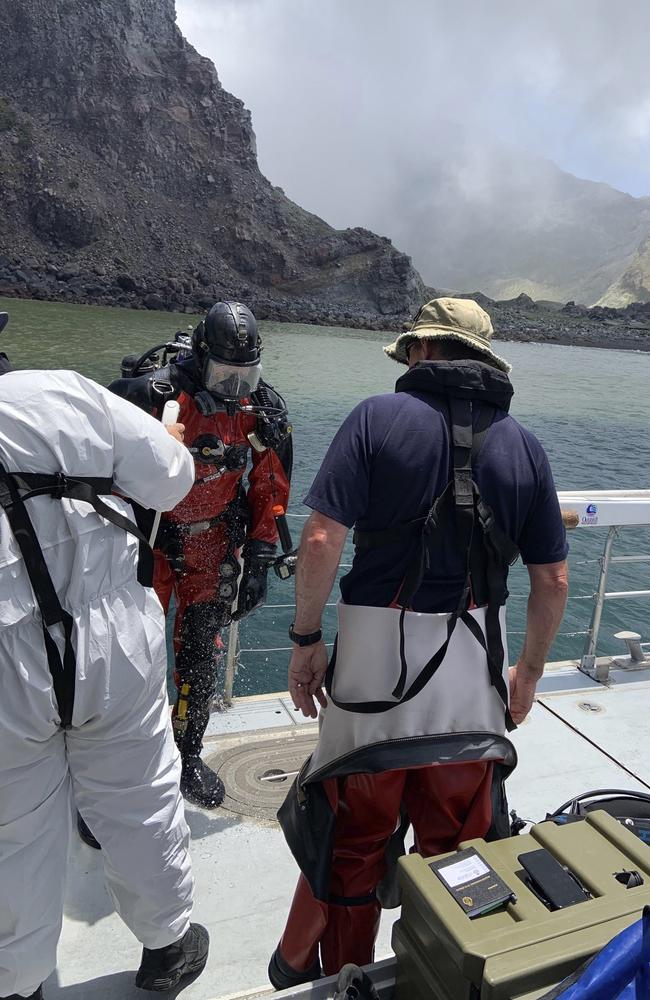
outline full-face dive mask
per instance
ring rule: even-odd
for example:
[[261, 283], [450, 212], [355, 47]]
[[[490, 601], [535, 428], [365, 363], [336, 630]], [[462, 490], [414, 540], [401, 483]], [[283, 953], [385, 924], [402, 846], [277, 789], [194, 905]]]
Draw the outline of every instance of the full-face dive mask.
[[203, 382], [206, 389], [214, 395], [229, 399], [242, 399], [250, 396], [258, 386], [263, 366], [259, 363], [252, 365], [233, 365], [218, 361], [207, 355], [203, 368]]
[[206, 390], [214, 395], [225, 399], [236, 400], [249, 396], [257, 387], [261, 372], [260, 356], [261, 352], [261, 343], [255, 318], [249, 308], [239, 302], [216, 302], [209, 311], [204, 319], [195, 329], [192, 340], [192, 349], [201, 367], [202, 379]]

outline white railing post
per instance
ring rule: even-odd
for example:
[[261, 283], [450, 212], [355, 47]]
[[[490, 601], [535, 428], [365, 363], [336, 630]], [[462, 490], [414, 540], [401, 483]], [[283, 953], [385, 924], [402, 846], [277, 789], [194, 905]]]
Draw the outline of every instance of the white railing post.
[[232, 703], [234, 681], [237, 671], [239, 644], [239, 621], [232, 621], [229, 627], [226, 660], [224, 699], [226, 706], [230, 707]]
[[592, 617], [581, 661], [581, 670], [592, 672], [595, 668], [596, 649], [605, 597], [607, 580], [613, 544], [619, 530], [618, 526], [610, 526], [600, 562], [600, 577], [597, 591], [594, 597], [594, 604]]

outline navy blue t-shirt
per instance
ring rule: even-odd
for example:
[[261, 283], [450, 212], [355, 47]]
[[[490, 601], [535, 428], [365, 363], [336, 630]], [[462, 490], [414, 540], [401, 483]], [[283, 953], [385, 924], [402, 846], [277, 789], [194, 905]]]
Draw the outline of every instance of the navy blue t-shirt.
[[[449, 430], [444, 414], [447, 405], [443, 397], [424, 392], [412, 391], [370, 397], [359, 404], [341, 425], [305, 500], [306, 505], [346, 526], [371, 531], [387, 529], [425, 515], [448, 482], [452, 471]], [[502, 530], [519, 546], [524, 563], [541, 564], [557, 562], [566, 558], [568, 547], [550, 466], [544, 450], [535, 436], [502, 410], [498, 410], [473, 468], [473, 477]], [[356, 553], [351, 571], [341, 580], [341, 595], [345, 603], [386, 607], [396, 598], [409, 561], [406, 541]], [[436, 558], [411, 604], [414, 610], [432, 613], [454, 611], [464, 583], [464, 561], [457, 546], [453, 524], [444, 532], [438, 532], [435, 547]], [[480, 414], [480, 404], [474, 403], [475, 426]]]

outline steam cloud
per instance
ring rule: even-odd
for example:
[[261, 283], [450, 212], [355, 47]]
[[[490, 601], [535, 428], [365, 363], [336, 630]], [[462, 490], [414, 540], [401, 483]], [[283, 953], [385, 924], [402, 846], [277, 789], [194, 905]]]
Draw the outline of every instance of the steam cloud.
[[[428, 225], [437, 217], [441, 232], [458, 224], [466, 230], [474, 214], [503, 193], [506, 180], [535, 212], [534, 198], [560, 183], [548, 160], [579, 176], [605, 182], [637, 196], [650, 194], [650, 81], [646, 43], [650, 33], [650, 2], [643, 0], [614, 4], [609, 0], [552, 0], [523, 4], [518, 0], [228, 0], [177, 0], [179, 26], [200, 52], [214, 60], [224, 87], [239, 96], [252, 111], [262, 171], [294, 200], [338, 226], [365, 225], [388, 236], [418, 259], [424, 243], [436, 240], [435, 231], [416, 238], [419, 211], [426, 205]], [[445, 204], [466, 205], [469, 217], [460, 219], [445, 213]], [[433, 253], [430, 268], [440, 266]]]

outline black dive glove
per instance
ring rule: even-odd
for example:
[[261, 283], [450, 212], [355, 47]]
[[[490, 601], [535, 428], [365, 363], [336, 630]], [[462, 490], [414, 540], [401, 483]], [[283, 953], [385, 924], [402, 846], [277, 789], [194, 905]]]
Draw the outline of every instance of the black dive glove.
[[275, 560], [276, 545], [271, 543], [252, 539], [245, 544], [243, 554], [243, 573], [239, 591], [236, 611], [232, 618], [240, 620], [265, 602], [267, 591], [267, 576], [268, 570]]

